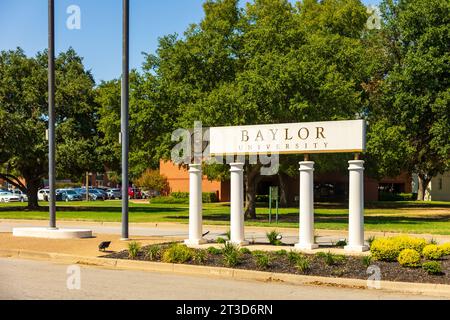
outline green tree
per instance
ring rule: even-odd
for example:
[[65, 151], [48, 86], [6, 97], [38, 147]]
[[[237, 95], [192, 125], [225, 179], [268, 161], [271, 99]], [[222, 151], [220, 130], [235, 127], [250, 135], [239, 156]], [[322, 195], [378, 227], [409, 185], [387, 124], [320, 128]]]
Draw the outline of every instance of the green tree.
[[450, 163], [450, 91], [449, 87], [450, 61], [450, 3], [446, 0], [432, 0], [428, 1], [412, 0], [395, 1], [385, 0], [381, 6], [385, 23], [382, 34], [387, 53], [387, 63], [388, 69], [372, 92], [373, 100], [370, 118], [371, 125], [368, 148], [369, 153], [377, 164], [377, 171], [385, 175], [396, 175], [402, 170], [419, 174], [419, 191], [418, 200], [423, 200], [426, 188], [433, 177], [449, 169]]
[[[38, 207], [37, 192], [48, 172], [48, 144], [45, 138], [45, 132], [48, 126], [47, 81], [47, 52], [39, 53], [33, 58], [27, 58], [21, 48], [13, 51], [1, 51], [0, 59], [0, 163], [3, 164], [0, 173], [0, 177], [16, 187], [27, 193], [30, 207]], [[99, 165], [96, 159], [95, 107], [93, 91], [94, 81], [90, 72], [85, 70], [81, 59], [72, 48], [58, 56], [56, 60], [56, 104], [57, 124], [56, 135], [57, 147], [56, 151], [57, 175], [61, 177], [79, 177], [81, 173]], [[4, 169], [9, 168], [8, 174]]]
[[[194, 120], [202, 121], [204, 127], [213, 126], [347, 119], [359, 117], [366, 108], [363, 86], [368, 80], [377, 63], [372, 63], [365, 37], [366, 9], [358, 0], [308, 1], [298, 2], [295, 6], [286, 0], [258, 0], [246, 4], [245, 8], [239, 8], [237, 0], [207, 1], [204, 5], [205, 17], [200, 23], [191, 26], [180, 40], [175, 36], [168, 36], [161, 39], [157, 57], [152, 57], [152, 61], [156, 61], [155, 72], [164, 85], [162, 89], [170, 92], [171, 99], [168, 103], [178, 108], [177, 126], [187, 128], [192, 127]], [[246, 217], [255, 218], [256, 187], [259, 180], [261, 163], [251, 165], [247, 164], [245, 169], [246, 203]], [[227, 178], [226, 166], [215, 166], [210, 170], [204, 170], [209, 176]]]

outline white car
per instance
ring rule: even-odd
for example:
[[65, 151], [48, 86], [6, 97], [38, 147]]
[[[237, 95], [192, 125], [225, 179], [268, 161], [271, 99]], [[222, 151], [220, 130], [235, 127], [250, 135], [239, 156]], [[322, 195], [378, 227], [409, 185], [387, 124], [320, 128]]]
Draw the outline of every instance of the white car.
[[28, 202], [28, 198], [26, 194], [24, 194], [21, 190], [17, 189], [13, 189], [15, 190], [10, 190], [10, 191], [13, 195], [18, 196], [21, 202]]
[[13, 202], [19, 202], [20, 200], [20, 198], [12, 193], [11, 192], [7, 192], [3, 191], [1, 192], [0, 193], [0, 202], [4, 203]]
[[48, 201], [49, 193], [50, 192], [49, 189], [42, 189], [38, 191], [38, 200], [41, 201]]

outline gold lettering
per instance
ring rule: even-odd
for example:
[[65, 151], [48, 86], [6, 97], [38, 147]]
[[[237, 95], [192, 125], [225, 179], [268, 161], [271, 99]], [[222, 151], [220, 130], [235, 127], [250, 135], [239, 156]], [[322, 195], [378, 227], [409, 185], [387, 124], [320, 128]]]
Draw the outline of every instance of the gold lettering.
[[255, 139], [256, 143], [258, 140], [259, 139], [261, 139], [261, 141], [265, 141], [264, 140], [261, 130], [259, 130]]
[[240, 141], [244, 142], [248, 142], [249, 140], [248, 131], [246, 130], [242, 130], [242, 140]]
[[[302, 140], [304, 140], [308, 139], [309, 135], [309, 130], [306, 128], [301, 128], [298, 133], [298, 137]], [[305, 132], [306, 136], [302, 136], [302, 131]]]
[[320, 139], [320, 135], [323, 139], [325, 139], [324, 132], [324, 128], [322, 127], [318, 127], [316, 128], [317, 130], [317, 135], [316, 139]]
[[288, 133], [289, 129], [287, 128], [285, 128], [285, 140], [291, 140], [293, 139], [292, 135], [290, 138], [289, 135], [289, 131]]
[[270, 129], [270, 131], [272, 134], [272, 138], [275, 142], [276, 138], [276, 135], [278, 131], [278, 129], [275, 130], [275, 131], [272, 129]]

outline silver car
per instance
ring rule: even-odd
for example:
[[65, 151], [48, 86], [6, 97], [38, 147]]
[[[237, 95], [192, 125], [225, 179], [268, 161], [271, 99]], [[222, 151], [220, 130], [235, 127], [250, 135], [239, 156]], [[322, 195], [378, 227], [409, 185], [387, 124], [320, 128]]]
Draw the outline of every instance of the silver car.
[[28, 202], [28, 198], [27, 195], [20, 190], [18, 189], [13, 189], [15, 190], [10, 190], [10, 192], [14, 195], [19, 197], [21, 203], [22, 202]]
[[15, 202], [19, 202], [20, 200], [20, 198], [12, 193], [8, 191], [9, 192], [1, 191], [0, 194], [0, 202], [4, 203]]

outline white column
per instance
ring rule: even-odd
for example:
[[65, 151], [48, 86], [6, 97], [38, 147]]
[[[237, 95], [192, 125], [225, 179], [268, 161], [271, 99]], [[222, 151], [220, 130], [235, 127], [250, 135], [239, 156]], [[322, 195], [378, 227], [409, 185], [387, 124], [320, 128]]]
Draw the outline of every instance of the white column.
[[360, 160], [349, 161], [349, 232], [349, 239], [348, 244], [345, 248], [346, 251], [362, 252], [368, 250], [368, 247], [364, 245], [364, 161]]
[[299, 163], [300, 165], [300, 190], [299, 188], [300, 216], [299, 243], [295, 245], [295, 248], [305, 250], [311, 250], [319, 247], [314, 242], [314, 185], [313, 183], [314, 161], [304, 161]]
[[202, 173], [201, 164], [190, 164], [189, 175], [189, 239], [185, 240], [185, 244], [190, 245], [197, 245], [202, 244], [208, 242], [202, 238]]
[[244, 199], [243, 176], [244, 174], [243, 169], [244, 163], [231, 163], [230, 176], [231, 174], [230, 189], [231, 187], [230, 194], [231, 207], [230, 218], [230, 225], [231, 237], [230, 242], [241, 246], [249, 243], [245, 241], [244, 228]]

